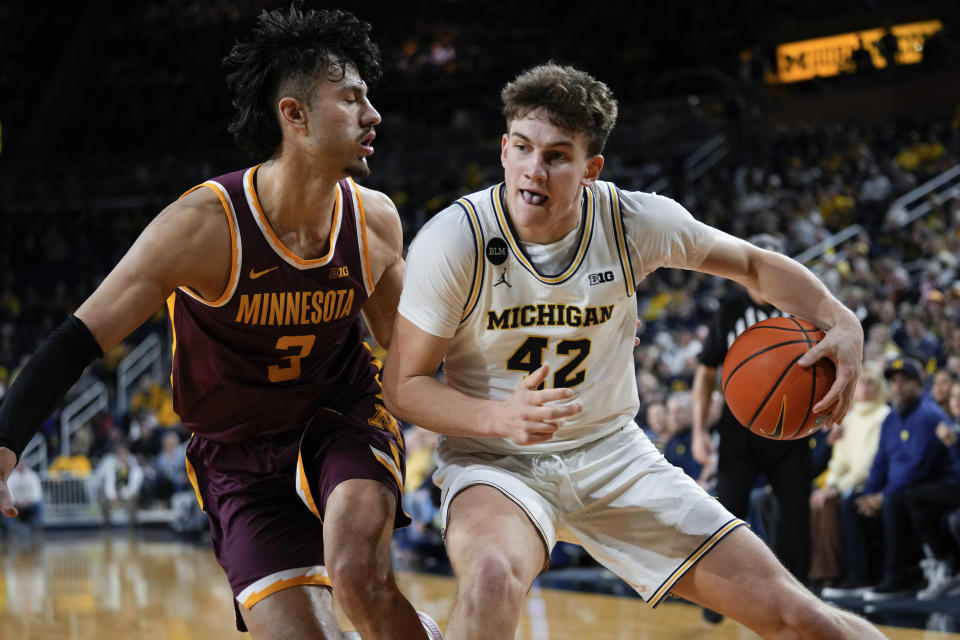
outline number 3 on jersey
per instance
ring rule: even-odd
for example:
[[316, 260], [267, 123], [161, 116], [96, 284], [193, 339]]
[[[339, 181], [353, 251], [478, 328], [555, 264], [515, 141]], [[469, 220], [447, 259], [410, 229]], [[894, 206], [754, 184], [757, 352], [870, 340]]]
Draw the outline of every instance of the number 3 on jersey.
[[298, 336], [280, 336], [275, 345], [275, 349], [282, 351], [298, 350], [298, 353], [282, 357], [288, 362], [287, 366], [273, 365], [268, 366], [268, 379], [273, 383], [295, 380], [301, 376], [301, 360], [309, 355], [313, 348], [316, 339], [316, 335], [300, 335]]
[[[571, 355], [570, 359], [554, 373], [552, 386], [556, 388], [573, 387], [584, 382], [586, 369], [576, 370], [589, 354], [591, 343], [589, 339], [579, 339], [577, 340], [563, 340], [557, 343], [556, 349], [557, 355]], [[544, 337], [532, 336], [526, 339], [507, 361], [507, 369], [514, 371], [523, 371], [530, 374], [542, 366], [544, 352], [549, 346], [549, 339]], [[541, 383], [538, 389], [543, 389], [545, 384]]]

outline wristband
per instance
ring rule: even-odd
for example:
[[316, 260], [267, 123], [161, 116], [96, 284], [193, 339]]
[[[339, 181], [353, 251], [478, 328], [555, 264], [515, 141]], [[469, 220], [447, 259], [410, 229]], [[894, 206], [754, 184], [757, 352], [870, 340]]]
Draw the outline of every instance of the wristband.
[[0, 445], [9, 448], [16, 454], [18, 461], [24, 448], [43, 423], [57, 408], [66, 394], [89, 364], [102, 355], [102, 350], [87, 326], [76, 316], [72, 315], [44, 341], [25, 365], [8, 390], [0, 406]]

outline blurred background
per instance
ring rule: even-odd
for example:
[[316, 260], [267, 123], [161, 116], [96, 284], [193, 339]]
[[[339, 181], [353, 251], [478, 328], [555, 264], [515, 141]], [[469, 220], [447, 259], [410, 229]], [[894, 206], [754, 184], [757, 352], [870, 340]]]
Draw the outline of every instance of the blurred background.
[[[458, 197], [501, 180], [499, 89], [522, 69], [549, 60], [581, 67], [613, 87], [621, 113], [605, 153], [604, 180], [676, 198], [698, 218], [742, 238], [767, 232], [817, 274], [860, 318], [868, 336], [864, 359], [882, 366], [906, 354], [922, 361], [928, 395], [938, 374], [957, 384], [960, 370], [960, 3], [857, 0], [614, 1], [566, 11], [536, 3], [409, 0], [344, 7], [371, 22], [383, 55], [384, 77], [369, 93], [382, 118], [367, 185], [391, 195], [401, 214], [407, 244], [423, 223]], [[251, 164], [225, 132], [231, 109], [220, 60], [261, 11], [287, 3], [178, 0], [135, 2], [72, 2], [54, 9], [36, 3], [0, 0], [0, 395], [38, 343], [90, 294], [154, 215], [183, 192], [206, 179]], [[35, 528], [72, 529], [129, 521], [203, 539], [204, 516], [197, 511], [183, 471], [182, 449], [187, 436], [169, 402], [169, 333], [163, 309], [148, 323], [90, 368], [23, 456], [41, 479], [43, 508]], [[635, 357], [642, 408], [636, 420], [663, 448], [690, 425], [660, 418], [672, 395], [689, 391], [709, 322], [727, 291], [721, 280], [680, 271], [659, 271], [642, 282], [636, 299], [644, 324]], [[429, 477], [434, 436], [407, 424], [409, 444], [408, 486], [415, 525], [397, 537], [398, 560], [421, 570], [445, 571]], [[545, 583], [626, 594], [625, 586], [575, 549], [560, 545]], [[141, 471], [131, 509], [113, 514], [101, 509], [94, 487], [128, 455]], [[906, 624], [958, 630], [960, 597], [947, 594], [934, 605], [896, 610]], [[820, 436], [811, 440], [825, 470], [832, 445]]]

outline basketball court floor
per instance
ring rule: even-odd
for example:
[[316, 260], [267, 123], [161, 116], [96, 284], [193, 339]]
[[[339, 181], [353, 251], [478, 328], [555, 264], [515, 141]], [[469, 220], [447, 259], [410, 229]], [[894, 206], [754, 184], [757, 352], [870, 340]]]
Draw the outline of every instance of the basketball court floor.
[[[0, 638], [7, 640], [235, 640], [250, 637], [235, 631], [231, 594], [209, 546], [138, 534], [133, 536], [120, 532], [87, 531], [46, 537], [42, 542], [12, 540], [0, 556]], [[759, 637], [728, 619], [714, 626], [703, 621], [698, 607], [670, 601], [653, 610], [637, 597], [597, 594], [535, 586], [527, 600], [518, 640], [687, 640], [691, 639], [744, 640]], [[402, 589], [416, 607], [432, 615], [443, 628], [454, 599], [455, 587], [451, 577], [402, 571], [397, 575]], [[954, 629], [953, 617], [943, 623], [932, 617], [927, 630], [887, 626], [881, 627], [891, 640], [960, 640], [960, 634], [933, 630], [939, 628]]]

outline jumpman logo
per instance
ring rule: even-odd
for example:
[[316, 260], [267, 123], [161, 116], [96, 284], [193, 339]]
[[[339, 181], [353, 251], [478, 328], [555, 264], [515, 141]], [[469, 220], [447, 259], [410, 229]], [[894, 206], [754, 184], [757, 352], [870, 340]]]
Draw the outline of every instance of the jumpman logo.
[[512, 289], [512, 285], [507, 281], [505, 276], [506, 272], [506, 269], [504, 269], [501, 274], [501, 275], [500, 279], [496, 282], [495, 282], [493, 286], [497, 286], [501, 284], [505, 284]]

